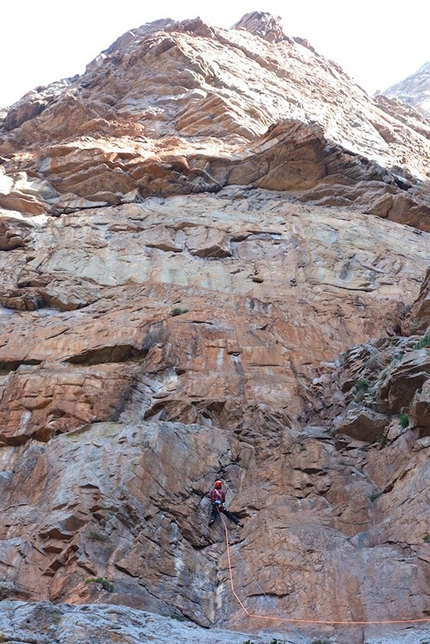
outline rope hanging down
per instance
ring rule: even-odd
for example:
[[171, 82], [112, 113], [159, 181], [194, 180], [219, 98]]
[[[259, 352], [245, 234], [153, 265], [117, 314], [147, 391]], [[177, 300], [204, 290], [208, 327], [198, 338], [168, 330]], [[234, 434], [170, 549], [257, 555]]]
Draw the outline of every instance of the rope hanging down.
[[[234, 585], [232, 571], [230, 552], [229, 541], [229, 534], [228, 529], [226, 523], [222, 514], [218, 511], [220, 517], [223, 524], [226, 541], [229, 573], [230, 582], [231, 590], [233, 595], [236, 599], [247, 616], [253, 616], [247, 610], [243, 603], [238, 596], [235, 590]], [[300, 638], [305, 639], [296, 628], [285, 619], [283, 617], [279, 612], [277, 608], [266, 594], [250, 571], [253, 578], [264, 595], [269, 601], [273, 606], [275, 610], [279, 615], [278, 620], [287, 621], [292, 629]], [[237, 549], [237, 551], [242, 561], [244, 561], [240, 554]]]
[[220, 515], [224, 528], [231, 591], [243, 610], [247, 617], [253, 617], [258, 619], [283, 621], [287, 623], [300, 635], [291, 624], [305, 624], [355, 626], [377, 625], [414, 624], [430, 622], [430, 617], [417, 619], [403, 620], [358, 621], [341, 621], [319, 620], [303, 619], [287, 618], [281, 615], [276, 607], [254, 576], [241, 555], [237, 547], [235, 548], [238, 555], [248, 570], [253, 580], [261, 591], [264, 596], [273, 607], [278, 616], [270, 616], [252, 613], [248, 611], [244, 604], [235, 591], [233, 577], [231, 562], [230, 549], [229, 532], [224, 519], [220, 513]]

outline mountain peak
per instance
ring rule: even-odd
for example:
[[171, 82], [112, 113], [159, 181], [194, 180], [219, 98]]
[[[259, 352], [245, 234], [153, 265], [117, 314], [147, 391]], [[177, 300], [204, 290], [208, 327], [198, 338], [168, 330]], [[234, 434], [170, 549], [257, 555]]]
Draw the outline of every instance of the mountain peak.
[[235, 29], [243, 29], [270, 42], [278, 42], [284, 40], [288, 40], [288, 38], [284, 32], [282, 26], [281, 17], [275, 17], [267, 12], [254, 11], [244, 15], [233, 27]]

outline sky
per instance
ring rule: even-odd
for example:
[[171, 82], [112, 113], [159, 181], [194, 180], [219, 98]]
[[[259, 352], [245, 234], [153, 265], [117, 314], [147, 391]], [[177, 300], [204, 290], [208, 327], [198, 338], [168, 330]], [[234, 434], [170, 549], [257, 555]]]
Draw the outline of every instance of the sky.
[[75, 0], [71, 2], [64, 0], [0, 0], [0, 107], [11, 105], [34, 87], [83, 73], [86, 65], [126, 31], [160, 18], [186, 19], [199, 16], [211, 26], [230, 28], [246, 13], [256, 10], [269, 12], [281, 18], [286, 35], [305, 37], [319, 53], [336, 62], [362, 87], [368, 92], [382, 91], [417, 71], [421, 66], [430, 61], [430, 41], [428, 27], [430, 20], [430, 0], [409, 0], [401, 5], [389, 0], [362, 0], [355, 2], [344, 0], [217, 0], [206, 3], [189, 0], [158, 0], [151, 2], [147, 0]]

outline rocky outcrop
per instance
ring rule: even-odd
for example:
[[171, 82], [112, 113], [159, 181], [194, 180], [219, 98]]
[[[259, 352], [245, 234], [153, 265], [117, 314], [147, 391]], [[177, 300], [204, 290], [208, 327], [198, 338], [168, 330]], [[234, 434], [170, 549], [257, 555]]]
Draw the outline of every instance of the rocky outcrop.
[[[293, 623], [315, 641], [328, 638], [334, 644], [380, 644], [386, 636], [376, 626], [336, 629], [334, 622], [406, 621], [405, 627], [389, 626], [390, 644], [408, 642], [407, 621], [428, 618], [429, 540], [427, 518], [429, 423], [428, 297], [430, 128], [424, 118], [387, 98], [371, 99], [336, 66], [319, 56], [307, 42], [284, 35], [276, 18], [254, 11], [229, 31], [209, 27], [202, 20], [159, 21], [126, 33], [89, 65], [84, 75], [30, 93], [11, 109], [0, 127], [2, 166], [0, 177], [0, 566], [1, 630], [10, 641], [34, 638], [28, 620], [60, 642], [93, 640], [92, 620], [109, 640], [134, 642], [153, 635], [151, 618], [171, 640], [191, 639], [154, 615], [191, 620], [194, 640], [206, 641], [196, 626], [238, 628], [258, 642], [257, 630], [273, 624], [275, 637], [295, 643], [304, 638], [286, 620], [325, 621], [329, 625]], [[215, 477], [225, 481], [228, 503], [244, 524], [242, 529], [208, 524], [208, 491]], [[416, 621], [413, 634], [427, 632], [425, 622]], [[231, 634], [208, 632], [227, 644]]]
[[383, 94], [389, 97], [394, 98], [407, 104], [412, 106], [428, 118], [430, 117], [430, 62], [426, 62], [416, 73], [409, 76], [405, 79], [387, 89]]
[[85, 75], [30, 92], [10, 110], [0, 128], [4, 178], [0, 206], [29, 214], [47, 213], [57, 215], [83, 209], [139, 201], [147, 197], [219, 191], [224, 186], [254, 184], [272, 190], [282, 190], [294, 200], [351, 206], [358, 210], [428, 230], [428, 166], [430, 158], [430, 126], [426, 120], [405, 116], [391, 100], [371, 99], [337, 66], [317, 54], [305, 41], [291, 39], [283, 33], [278, 20], [262, 12], [249, 13], [230, 31], [209, 27], [199, 19], [181, 22], [159, 21], [128, 33], [88, 66]]
[[413, 305], [412, 309], [402, 328], [404, 335], [414, 334], [429, 335], [430, 331], [430, 269], [429, 269], [423, 282], [419, 296]]
[[[131, 644], [140, 644], [144, 641], [155, 641], [160, 644], [170, 644], [174, 641], [178, 644], [186, 644], [191, 641], [207, 644], [212, 644], [215, 637], [218, 644], [237, 644], [238, 640], [243, 641], [250, 636], [243, 632], [230, 632], [217, 629], [204, 629], [178, 615], [169, 618], [127, 607], [109, 604], [76, 606], [68, 605], [56, 605], [45, 602], [39, 604], [7, 601], [2, 603], [2, 610], [0, 614], [0, 628], [6, 641], [11, 641], [11, 636], [16, 641], [27, 641], [36, 639], [41, 644], [50, 644], [54, 641], [60, 644], [89, 644], [94, 641], [115, 642]], [[97, 582], [92, 584], [94, 597], [98, 594], [97, 587], [101, 590], [101, 584]], [[252, 635], [255, 644], [264, 643], [265, 639], [256, 635]]]

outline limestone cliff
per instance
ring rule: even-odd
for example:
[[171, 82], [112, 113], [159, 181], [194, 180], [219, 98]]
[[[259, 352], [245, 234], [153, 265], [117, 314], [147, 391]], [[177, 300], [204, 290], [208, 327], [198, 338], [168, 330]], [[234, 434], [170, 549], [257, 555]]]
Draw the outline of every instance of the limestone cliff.
[[[194, 19], [177, 24], [167, 18], [126, 33], [89, 65], [85, 75], [32, 91], [8, 111], [0, 125], [0, 396], [0, 536], [0, 598], [16, 600], [23, 617], [30, 609], [24, 602], [39, 602], [43, 629], [56, 629], [53, 641], [68, 642], [73, 611], [48, 604], [117, 604], [106, 630], [127, 643], [144, 636], [112, 630], [115, 620], [139, 619], [124, 607], [252, 633], [269, 625], [293, 643], [316, 637], [335, 643], [415, 642], [428, 635], [430, 538], [428, 522], [430, 366], [429, 269], [430, 249], [430, 122], [386, 97], [370, 98], [334, 63], [324, 59], [306, 41], [285, 36], [275, 18], [255, 11], [227, 32]], [[221, 522], [208, 528], [208, 491], [215, 477], [224, 479], [230, 503], [246, 527], [229, 531], [229, 549]], [[13, 630], [12, 603], [6, 601], [4, 631]], [[335, 626], [334, 622], [360, 622], [357, 626]], [[369, 622], [402, 622], [406, 624], [365, 625]]]

